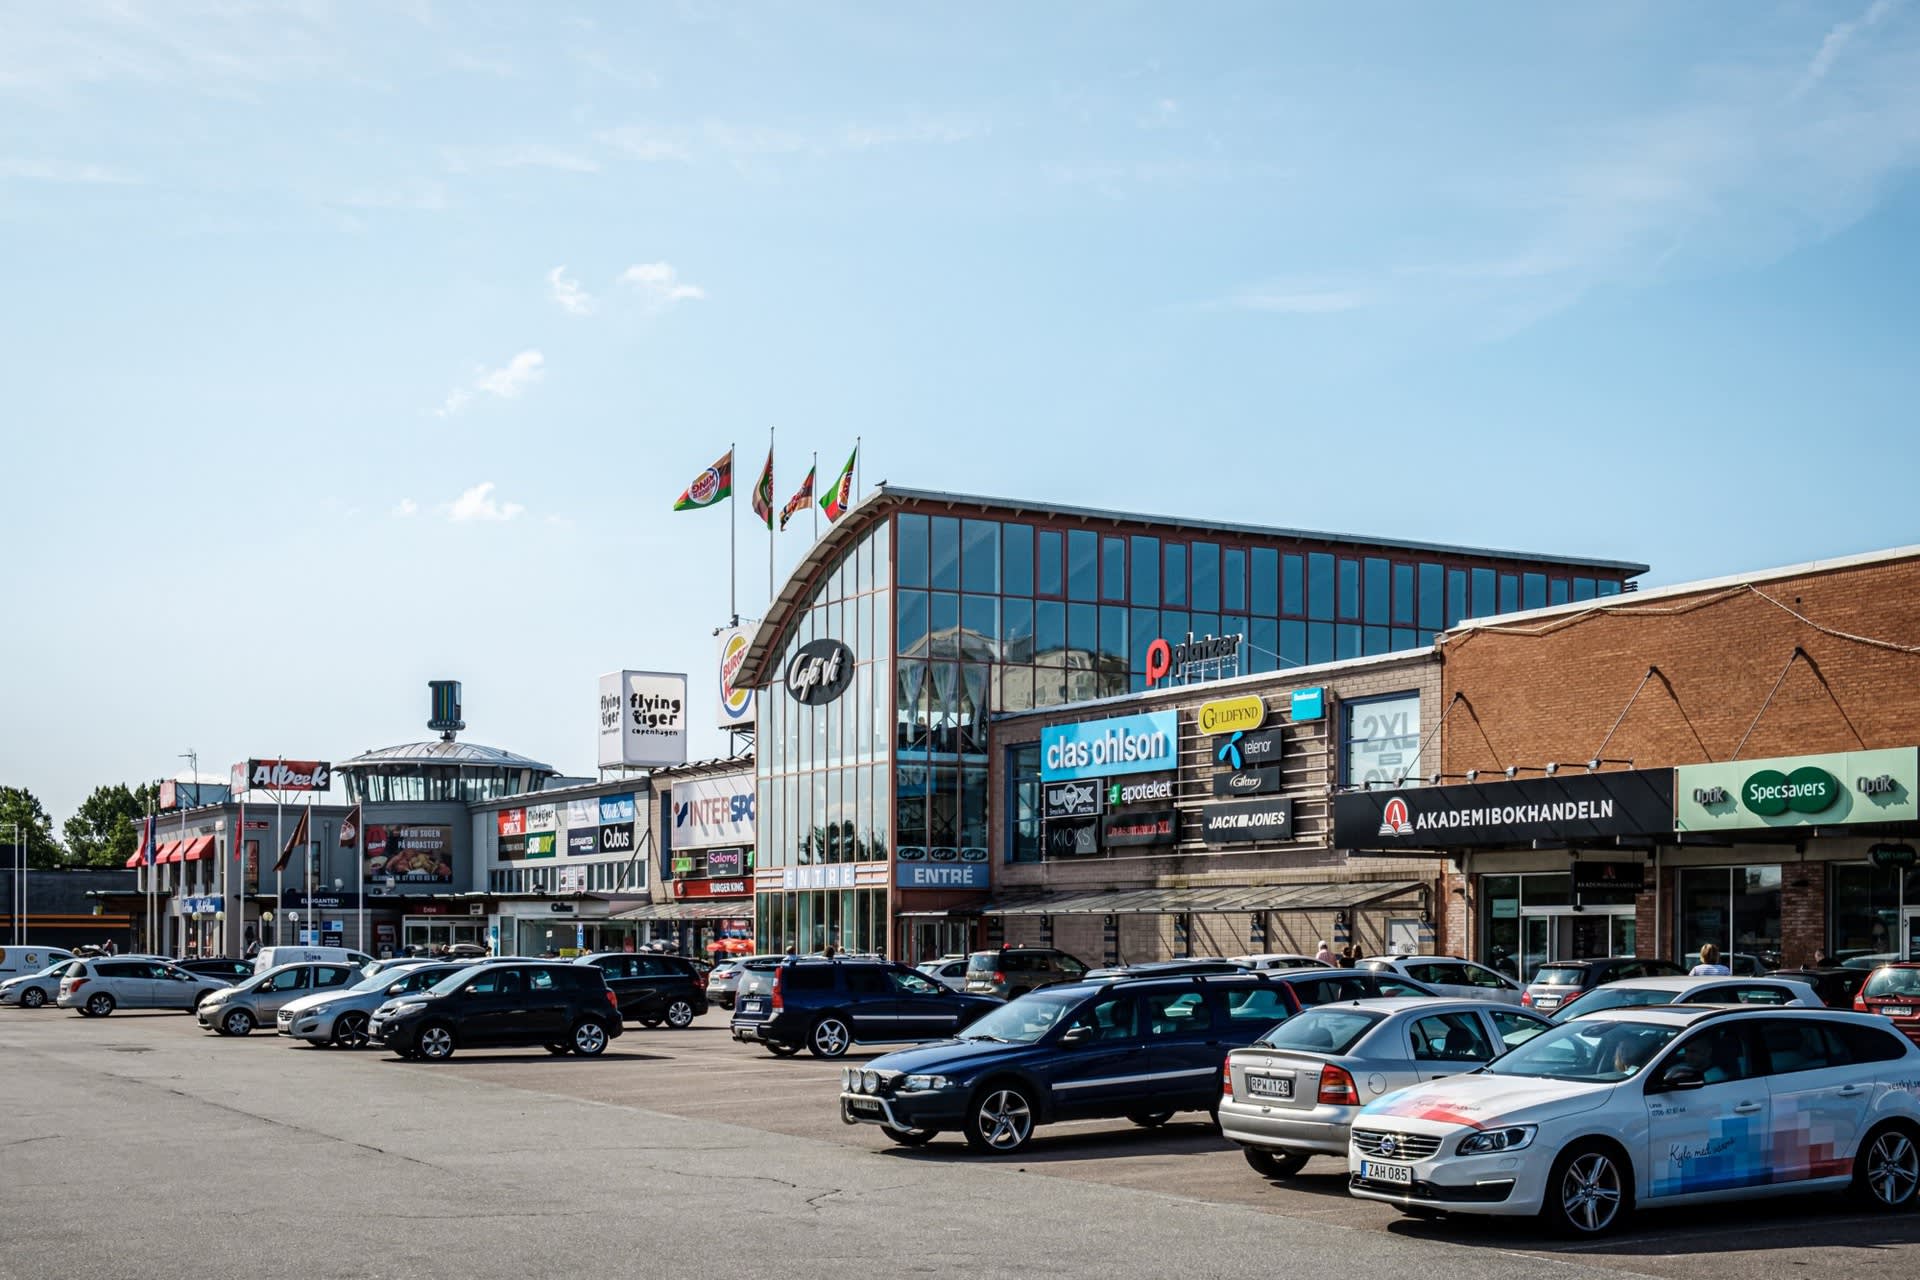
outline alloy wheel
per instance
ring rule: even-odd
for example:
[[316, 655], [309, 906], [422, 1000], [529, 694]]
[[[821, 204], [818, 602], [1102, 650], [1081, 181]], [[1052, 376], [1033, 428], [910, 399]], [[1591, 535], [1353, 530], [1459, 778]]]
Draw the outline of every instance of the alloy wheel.
[[115, 1007], [114, 1002], [111, 996], [102, 993], [93, 996], [86, 1002], [86, 1010], [91, 1016], [102, 1017], [110, 1015]]
[[453, 1054], [454, 1044], [452, 1033], [447, 1027], [435, 1024], [424, 1029], [420, 1033], [415, 1050], [417, 1055], [430, 1061], [443, 1060]]
[[598, 1023], [590, 1020], [583, 1022], [575, 1028], [572, 1046], [575, 1052], [583, 1056], [596, 1056], [607, 1047], [607, 1031]]
[[1622, 1199], [1621, 1175], [1618, 1166], [1603, 1152], [1589, 1151], [1578, 1156], [1569, 1164], [1561, 1180], [1560, 1195], [1565, 1218], [1576, 1229], [1585, 1234], [1597, 1234], [1612, 1225], [1620, 1210]]
[[988, 1094], [980, 1105], [978, 1113], [978, 1128], [987, 1146], [996, 1151], [1015, 1151], [1025, 1144], [1032, 1131], [1031, 1110], [1025, 1098], [1014, 1090], [998, 1090]]
[[340, 1047], [356, 1049], [364, 1047], [368, 1042], [368, 1014], [349, 1011], [340, 1015], [336, 1020], [332, 1035], [333, 1044]]
[[22, 993], [21, 1000], [22, 1006], [30, 1009], [42, 1007], [46, 1001], [46, 995], [42, 990], [36, 987], [29, 987]]
[[845, 1053], [850, 1044], [850, 1035], [846, 1024], [836, 1018], [828, 1017], [817, 1023], [810, 1039], [810, 1047], [815, 1056], [826, 1058], [839, 1057]]
[[684, 1029], [691, 1025], [695, 1015], [690, 1002], [683, 1000], [676, 1000], [670, 1004], [666, 1012], [666, 1021], [668, 1026], [674, 1029]]
[[1867, 1153], [1865, 1178], [1868, 1191], [1875, 1202], [1888, 1208], [1903, 1206], [1911, 1201], [1920, 1182], [1920, 1151], [1906, 1133], [1896, 1129], [1890, 1129], [1878, 1135]]

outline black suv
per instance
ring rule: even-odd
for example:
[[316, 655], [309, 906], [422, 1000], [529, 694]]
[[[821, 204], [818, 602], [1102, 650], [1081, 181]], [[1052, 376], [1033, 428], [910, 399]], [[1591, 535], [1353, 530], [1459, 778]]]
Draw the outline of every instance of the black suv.
[[401, 1057], [443, 1061], [457, 1049], [543, 1045], [552, 1053], [597, 1056], [622, 1029], [617, 1003], [599, 968], [554, 960], [541, 962], [492, 962], [460, 970], [428, 990], [405, 995], [378, 1007], [368, 1027], [370, 1039], [383, 1043]]
[[637, 1021], [650, 1028], [665, 1024], [676, 1030], [685, 1028], [708, 1009], [706, 971], [687, 958], [669, 955], [616, 952], [591, 954], [577, 958], [574, 963], [599, 968], [616, 999], [622, 1018]]
[[1120, 979], [1064, 984], [1036, 991], [990, 1012], [949, 1042], [893, 1052], [844, 1072], [840, 1102], [844, 1122], [878, 1124], [894, 1142], [919, 1147], [943, 1131], [960, 1130], [975, 1150], [1009, 1154], [1026, 1146], [1036, 1124], [1121, 1116], [1151, 1129], [1180, 1111], [1217, 1111], [1227, 1051], [1250, 1044], [1299, 1007], [1268, 973]]
[[1541, 965], [1525, 988], [1520, 1004], [1541, 1014], [1550, 1014], [1582, 993], [1595, 987], [1627, 979], [1657, 977], [1685, 976], [1688, 971], [1677, 964], [1654, 958], [1617, 956], [1578, 960], [1551, 961]]
[[995, 996], [1012, 999], [1033, 990], [1058, 983], [1078, 980], [1087, 974], [1089, 966], [1070, 954], [1053, 948], [1008, 945], [992, 951], [974, 952], [969, 955], [964, 987], [968, 994]]
[[770, 989], [764, 994], [743, 994], [737, 1000], [731, 1024], [733, 1039], [763, 1043], [776, 1056], [792, 1056], [805, 1047], [819, 1058], [838, 1058], [854, 1043], [917, 1042], [948, 1037], [1002, 1003], [997, 999], [960, 994], [904, 965], [878, 960], [794, 959], [777, 965]]
[[173, 962], [176, 967], [195, 974], [214, 977], [237, 985], [257, 975], [257, 971], [253, 962], [249, 960], [229, 957], [184, 958]]

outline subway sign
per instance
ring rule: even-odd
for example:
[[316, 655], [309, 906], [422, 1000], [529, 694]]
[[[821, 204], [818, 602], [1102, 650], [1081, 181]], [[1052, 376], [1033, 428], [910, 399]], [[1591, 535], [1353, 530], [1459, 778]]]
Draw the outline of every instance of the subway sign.
[[1055, 781], [1176, 769], [1178, 762], [1178, 713], [1172, 710], [1042, 728], [1041, 742], [1042, 780]]

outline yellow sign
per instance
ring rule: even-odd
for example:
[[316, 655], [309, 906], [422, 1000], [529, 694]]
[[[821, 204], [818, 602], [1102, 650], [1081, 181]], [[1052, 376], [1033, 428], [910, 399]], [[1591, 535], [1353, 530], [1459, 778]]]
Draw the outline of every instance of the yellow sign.
[[1252, 695], [1220, 700], [1202, 704], [1197, 711], [1197, 726], [1200, 733], [1209, 735], [1256, 730], [1263, 725], [1266, 715], [1266, 706], [1263, 697]]

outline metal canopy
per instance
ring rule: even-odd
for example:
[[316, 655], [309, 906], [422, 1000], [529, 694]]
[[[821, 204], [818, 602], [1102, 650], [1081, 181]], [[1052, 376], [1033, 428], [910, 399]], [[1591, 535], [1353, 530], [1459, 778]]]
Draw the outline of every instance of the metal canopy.
[[625, 921], [656, 921], [722, 919], [748, 916], [753, 913], [754, 905], [751, 899], [733, 899], [662, 903], [652, 903], [627, 911], [612, 915], [611, 919]]
[[1406, 880], [1295, 885], [1219, 887], [1199, 889], [1142, 889], [1096, 892], [1066, 892], [1007, 899], [986, 905], [980, 913], [987, 916], [1216, 914], [1282, 911], [1350, 909], [1420, 892], [1427, 886], [1421, 881]]

